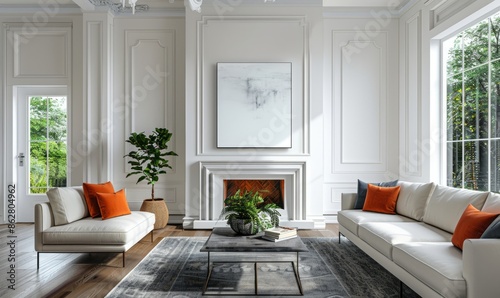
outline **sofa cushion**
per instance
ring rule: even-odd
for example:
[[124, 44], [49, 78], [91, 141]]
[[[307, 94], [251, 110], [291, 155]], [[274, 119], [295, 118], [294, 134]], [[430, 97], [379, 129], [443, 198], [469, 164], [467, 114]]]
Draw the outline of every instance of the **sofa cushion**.
[[491, 213], [496, 213], [500, 214], [500, 194], [491, 192], [489, 192], [485, 202], [481, 210], [481, 211]]
[[63, 188], [55, 188], [49, 189], [46, 193], [51, 206], [54, 217], [54, 225], [64, 225], [89, 216], [88, 208], [86, 204], [82, 187], [65, 187]]
[[363, 207], [363, 211], [370, 211], [382, 213], [392, 214], [396, 214], [395, 210], [396, 208], [396, 203], [398, 199], [400, 188], [399, 186], [391, 187], [382, 187], [370, 184], [369, 183], [365, 202]]
[[398, 180], [376, 183], [367, 183], [358, 179], [357, 198], [355, 204], [354, 209], [362, 209], [364, 205], [367, 192], [368, 184], [372, 184], [377, 186], [386, 187], [393, 187], [397, 185]]
[[103, 220], [119, 216], [131, 214], [126, 197], [125, 191], [126, 190], [122, 189], [115, 193], [103, 193], [97, 192], [97, 200], [100, 208], [100, 212]]
[[43, 244], [46, 245], [72, 244], [77, 245], [124, 245], [137, 238], [138, 235], [142, 235], [150, 226], [154, 225], [155, 217], [154, 213], [139, 211], [134, 211], [129, 215], [115, 217], [104, 221], [99, 218], [94, 218], [88, 217], [66, 225], [58, 226], [54, 226], [48, 229], [43, 232]]
[[398, 184], [401, 187], [396, 207], [396, 213], [415, 219], [415, 220], [422, 221], [424, 214], [426, 205], [436, 185], [435, 183], [428, 183], [424, 184], [407, 182], [403, 181], [399, 181]]
[[374, 222], [361, 224], [358, 229], [358, 236], [363, 240], [369, 244], [375, 249], [390, 259], [392, 259], [392, 249], [395, 244], [410, 242], [422, 242], [426, 241], [431, 242], [450, 242], [452, 235], [442, 230], [421, 222]]
[[362, 223], [371, 222], [414, 222], [414, 220], [404, 216], [387, 214], [370, 212], [366, 212], [361, 210], [343, 210], [338, 212], [337, 221], [338, 219], [339, 224], [354, 234], [358, 236], [358, 225]]
[[395, 245], [393, 251], [393, 261], [412, 275], [427, 285], [443, 297], [466, 297], [466, 283], [462, 275], [463, 264], [461, 251], [449, 242], [415, 242], [411, 243], [404, 243]]
[[481, 237], [481, 236], [491, 223], [494, 221], [498, 214], [482, 212], [476, 208], [471, 205], [468, 205], [461, 217], [458, 223], [452, 238], [452, 243], [461, 250], [463, 243], [466, 239], [477, 239]]
[[499, 238], [500, 240], [500, 216], [497, 216], [497, 217], [488, 227], [481, 236], [480, 238]]
[[97, 197], [96, 192], [105, 193], [114, 193], [114, 188], [111, 182], [109, 180], [108, 182], [99, 184], [83, 183], [83, 188], [86, 202], [89, 210], [90, 216], [94, 218], [100, 216], [100, 209], [97, 201]]
[[482, 192], [437, 185], [428, 201], [423, 219], [424, 222], [435, 226], [451, 233], [453, 233], [458, 222], [462, 214], [468, 205], [471, 204], [478, 209], [482, 208], [489, 192]]

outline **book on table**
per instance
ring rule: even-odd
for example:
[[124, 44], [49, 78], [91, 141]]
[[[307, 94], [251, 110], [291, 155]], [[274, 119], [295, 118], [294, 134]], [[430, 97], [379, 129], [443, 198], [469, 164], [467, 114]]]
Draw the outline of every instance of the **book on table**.
[[297, 236], [298, 235], [294, 235], [281, 238], [275, 238], [264, 235], [263, 234], [262, 239], [273, 242], [278, 242], [290, 239], [296, 238]]
[[275, 239], [279, 239], [286, 238], [292, 236], [296, 236], [298, 231], [294, 228], [284, 227], [275, 227], [273, 228], [267, 229], [264, 231], [264, 235], [268, 238]]

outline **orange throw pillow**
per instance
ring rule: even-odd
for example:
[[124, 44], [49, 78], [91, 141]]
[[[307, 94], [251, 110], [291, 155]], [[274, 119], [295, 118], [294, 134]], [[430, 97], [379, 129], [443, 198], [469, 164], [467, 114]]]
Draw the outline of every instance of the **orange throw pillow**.
[[100, 209], [103, 220], [115, 217], [124, 215], [131, 214], [126, 197], [124, 188], [115, 193], [97, 193], [97, 199]]
[[371, 211], [381, 213], [391, 214], [395, 214], [396, 204], [400, 190], [400, 186], [390, 187], [382, 187], [370, 184], [368, 184], [367, 193], [364, 205], [362, 211]]
[[483, 233], [488, 227], [496, 218], [498, 214], [482, 212], [470, 204], [469, 204], [463, 213], [456, 226], [454, 233], [452, 237], [452, 244], [462, 250], [463, 248], [463, 242], [467, 239], [476, 239], [480, 238]]
[[108, 181], [109, 182], [98, 184], [83, 183], [84, 194], [88, 209], [91, 217], [95, 218], [100, 216], [100, 209], [98, 204], [97, 199], [96, 193], [114, 193], [114, 189], [112, 183]]

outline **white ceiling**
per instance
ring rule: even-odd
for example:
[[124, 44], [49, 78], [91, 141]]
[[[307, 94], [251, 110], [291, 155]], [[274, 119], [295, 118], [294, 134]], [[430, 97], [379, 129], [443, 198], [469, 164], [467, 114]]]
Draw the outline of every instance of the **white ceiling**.
[[[330, 7], [380, 7], [387, 6], [388, 2], [387, 0], [323, 0], [323, 5]], [[0, 5], [2, 4], [11, 6], [12, 5], [23, 5], [21, 6], [39, 5], [40, 0], [0, 0]], [[161, 6], [170, 5], [170, 0], [138, 0], [138, 3], [142, 4], [146, 4], [152, 7], [156, 7]], [[75, 2], [72, 0], [53, 0], [62, 5], [75, 5]], [[391, 2], [392, 6], [395, 3], [402, 3], [409, 2], [409, 0], [395, 0]], [[287, 2], [290, 0], [275, 0], [275, 3], [283, 2]], [[184, 1], [182, 0], [174, 0], [174, 2], [181, 3]], [[118, 3], [122, 0], [111, 0], [114, 2]]]
[[[274, 0], [270, 0], [266, 3], [262, 0], [240, 0], [249, 5], [267, 5], [272, 6], [304, 4], [310, 3], [314, 6], [321, 5], [328, 8], [338, 10], [352, 10], [357, 11], [365, 9], [378, 8], [382, 8], [387, 7], [388, 3], [400, 13], [410, 7], [414, 3], [422, 0], [330, 0]], [[147, 5], [149, 8], [149, 12], [158, 12], [172, 10], [184, 9], [184, 0], [137, 0], [137, 5]], [[3, 8], [4, 11], [22, 11], [39, 9], [41, 3], [45, 2], [41, 0], [0, 0], [0, 14]], [[92, 2], [97, 3], [101, 0], [51, 0], [50, 3], [57, 2], [62, 8], [66, 8], [70, 10], [94, 10], [94, 6]], [[209, 5], [214, 1], [236, 1], [234, 0], [205, 0], [204, 5]], [[107, 0], [116, 3], [121, 3], [122, 0]]]

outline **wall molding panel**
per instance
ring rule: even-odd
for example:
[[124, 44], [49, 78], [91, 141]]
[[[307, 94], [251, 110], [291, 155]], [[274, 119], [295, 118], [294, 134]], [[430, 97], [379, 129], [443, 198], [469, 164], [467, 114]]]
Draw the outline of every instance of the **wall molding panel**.
[[[302, 156], [310, 154], [310, 131], [309, 64], [310, 59], [309, 48], [309, 26], [305, 17], [287, 16], [233, 16], [221, 18], [220, 16], [204, 16], [197, 21], [196, 68], [196, 153], [200, 156], [221, 156], [242, 154], [241, 150], [227, 149], [221, 150], [216, 148], [215, 139], [217, 129], [216, 122], [216, 68], [217, 62], [292, 62], [292, 128], [293, 132], [292, 141], [292, 149], [258, 149], [266, 155], [275, 155]], [[261, 44], [263, 49], [251, 54], [247, 53], [242, 57], [245, 44], [249, 46], [253, 44]], [[226, 41], [233, 35], [241, 36], [243, 31], [247, 38], [241, 45]], [[289, 52], [286, 60], [277, 59], [273, 52]], [[218, 45], [214, 40], [220, 38]], [[283, 37], [283, 31], [288, 33]]]
[[[13, 33], [14, 41], [14, 78], [38, 78], [42, 77], [51, 78], [64, 78], [69, 76], [71, 60], [71, 28], [57, 27], [44, 27], [38, 29], [37, 34], [27, 39], [24, 35], [23, 30], [19, 31], [15, 30]], [[44, 55], [44, 53], [50, 53], [50, 55]]]
[[422, 150], [418, 147], [422, 142], [422, 130], [419, 122], [422, 116], [421, 95], [421, 90], [419, 87], [421, 84], [421, 57], [420, 53], [421, 45], [421, 14], [418, 12], [408, 19], [404, 24], [404, 31], [406, 38], [404, 42], [404, 52], [405, 62], [401, 66], [405, 84], [401, 88], [404, 93], [403, 99], [401, 104], [402, 114], [401, 112], [403, 124], [399, 127], [404, 128], [401, 132], [401, 139], [404, 143], [401, 148], [401, 152], [404, 152], [404, 157], [400, 161], [400, 170], [404, 171], [404, 176], [414, 176], [418, 177], [422, 175]]
[[[126, 139], [133, 132], [145, 132], [149, 134], [154, 127], [165, 127], [173, 131], [176, 123], [175, 72], [175, 30], [125, 30], [125, 99], [126, 103], [125, 122], [125, 135]], [[132, 148], [130, 144], [124, 143], [124, 152], [129, 152]], [[169, 173], [175, 173], [176, 165], [176, 159], [171, 159], [173, 170]], [[124, 159], [126, 172], [129, 171], [128, 159]], [[169, 146], [175, 148], [175, 142], [173, 138]]]
[[429, 17], [430, 22], [429, 27], [431, 30], [446, 20], [453, 16], [459, 11], [463, 9], [470, 4], [471, 4], [471, 0], [445, 0], [439, 2], [434, 6], [430, 8], [429, 12], [430, 18]]
[[340, 65], [340, 67], [332, 67], [333, 102], [330, 113], [333, 117], [330, 130], [333, 143], [331, 174], [346, 173], [360, 171], [367, 173], [385, 173], [388, 168], [387, 149], [388, 145], [387, 116], [388, 95], [387, 72], [388, 31], [380, 32], [373, 40], [363, 40], [355, 39], [357, 31], [340, 31], [332, 30], [332, 65]]

